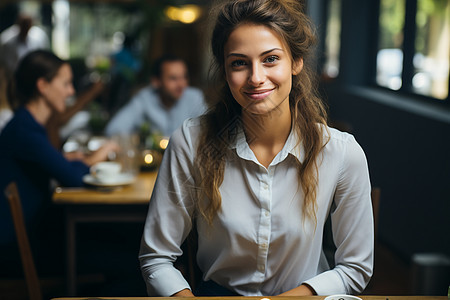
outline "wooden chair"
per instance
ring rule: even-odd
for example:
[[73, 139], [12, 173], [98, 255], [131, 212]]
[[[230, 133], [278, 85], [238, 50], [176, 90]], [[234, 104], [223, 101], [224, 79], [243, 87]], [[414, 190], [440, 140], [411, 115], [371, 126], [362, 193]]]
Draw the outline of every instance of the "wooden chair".
[[379, 187], [375, 187], [371, 189], [372, 206], [373, 210], [374, 228], [374, 235], [375, 243], [377, 240], [377, 236], [378, 230], [377, 225], [378, 227], [379, 208], [380, 202], [381, 189]]
[[[6, 188], [4, 192], [8, 200], [11, 212], [11, 216], [13, 221], [17, 239], [23, 270], [25, 277], [25, 283], [28, 294], [30, 300], [41, 300], [49, 293], [54, 294], [63, 292], [65, 288], [65, 282], [63, 277], [57, 277], [39, 278], [35, 265], [28, 236], [26, 229], [21, 201], [16, 183], [12, 181]], [[105, 283], [105, 275], [100, 273], [79, 275], [77, 281], [81, 284], [92, 285]], [[17, 292], [12, 293], [19, 298], [25, 294], [22, 290], [19, 295], [18, 289], [23, 288], [23, 280], [2, 280], [0, 283], [0, 291], [7, 285]], [[11, 293], [7, 287], [5, 293]]]
[[5, 190], [5, 194], [8, 200], [9, 204], [19, 247], [22, 264], [29, 296], [29, 300], [42, 300], [42, 296], [41, 287], [35, 266], [26, 229], [21, 202], [16, 184], [12, 181]]

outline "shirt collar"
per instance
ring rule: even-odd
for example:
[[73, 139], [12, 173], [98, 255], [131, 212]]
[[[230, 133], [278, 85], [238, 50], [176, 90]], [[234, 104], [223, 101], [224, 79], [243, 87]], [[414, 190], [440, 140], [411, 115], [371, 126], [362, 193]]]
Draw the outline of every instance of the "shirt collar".
[[[275, 165], [285, 160], [290, 153], [292, 155], [299, 160], [302, 164], [305, 158], [302, 144], [297, 137], [297, 135], [294, 130], [291, 130], [284, 146], [271, 163], [271, 165]], [[236, 149], [237, 155], [243, 159], [249, 160], [258, 163], [257, 159], [253, 152], [250, 148], [246, 140], [245, 134], [241, 123], [236, 127], [236, 137], [230, 145], [230, 149]]]

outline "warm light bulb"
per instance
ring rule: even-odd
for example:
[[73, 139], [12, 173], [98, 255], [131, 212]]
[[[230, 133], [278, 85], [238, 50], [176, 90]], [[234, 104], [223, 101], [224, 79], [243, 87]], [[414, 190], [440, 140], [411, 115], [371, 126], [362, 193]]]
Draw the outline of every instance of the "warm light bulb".
[[160, 148], [164, 150], [165, 149], [167, 148], [169, 141], [169, 140], [164, 138], [162, 139], [161, 140], [159, 144]]
[[165, 13], [168, 18], [174, 21], [179, 21], [186, 24], [192, 23], [196, 21], [199, 17], [201, 13], [201, 9], [196, 5], [183, 5], [185, 6], [178, 7], [170, 6], [166, 8]]
[[179, 20], [184, 23], [191, 23], [195, 21], [196, 19], [196, 15], [195, 11], [188, 9], [183, 9], [179, 17]]
[[146, 154], [144, 158], [144, 160], [146, 164], [150, 164], [152, 163], [154, 159], [153, 160], [153, 155], [151, 154]]
[[165, 11], [166, 16], [170, 19], [174, 21], [177, 21], [179, 17], [180, 11], [178, 8], [171, 6], [169, 6]]

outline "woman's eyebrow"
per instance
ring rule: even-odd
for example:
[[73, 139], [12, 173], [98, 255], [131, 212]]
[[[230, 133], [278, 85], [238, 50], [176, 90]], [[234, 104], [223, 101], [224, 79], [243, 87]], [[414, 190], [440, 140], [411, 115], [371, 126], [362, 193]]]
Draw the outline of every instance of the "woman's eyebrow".
[[[273, 48], [271, 49], [270, 49], [261, 53], [260, 56], [263, 56], [271, 52], [276, 50], [283, 51], [284, 51], [283, 49], [279, 48]], [[246, 55], [239, 53], [231, 53], [227, 55], [227, 58], [231, 56], [242, 57], [247, 57]]]
[[242, 57], [248, 57], [246, 55], [238, 53], [231, 53], [227, 55], [227, 58], [231, 56]]
[[263, 56], [271, 52], [276, 50], [283, 51], [284, 51], [283, 49], [279, 48], [275, 48], [265, 51], [263, 53], [262, 52], [260, 56]]

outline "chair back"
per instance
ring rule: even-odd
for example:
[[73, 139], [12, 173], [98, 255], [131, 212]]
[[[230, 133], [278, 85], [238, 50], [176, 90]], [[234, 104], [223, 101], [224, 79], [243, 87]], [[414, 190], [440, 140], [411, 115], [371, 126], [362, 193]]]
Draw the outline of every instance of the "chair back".
[[372, 206], [373, 210], [374, 228], [374, 232], [375, 242], [377, 242], [377, 237], [378, 231], [377, 226], [378, 228], [378, 219], [379, 213], [380, 199], [381, 189], [378, 187], [374, 187], [371, 191]]
[[5, 192], [6, 198], [8, 199], [17, 239], [25, 278], [30, 300], [42, 300], [41, 288], [30, 246], [25, 224], [21, 202], [16, 183], [12, 182], [6, 187]]

